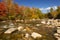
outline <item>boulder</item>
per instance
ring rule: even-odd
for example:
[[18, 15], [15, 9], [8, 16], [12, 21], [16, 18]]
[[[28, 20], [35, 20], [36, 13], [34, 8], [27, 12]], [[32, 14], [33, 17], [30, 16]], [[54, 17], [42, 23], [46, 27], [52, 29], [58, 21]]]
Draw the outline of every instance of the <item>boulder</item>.
[[27, 32], [25, 35], [26, 38], [29, 38], [29, 34]]
[[14, 28], [9, 28], [8, 30], [3, 33], [8, 34], [10, 34], [18, 29]]
[[17, 31], [22, 31], [24, 29], [23, 26], [19, 26], [17, 29], [19, 30]]
[[34, 32], [30, 35], [34, 38], [38, 38], [37, 37], [39, 38], [43, 36], [42, 35], [38, 33]]

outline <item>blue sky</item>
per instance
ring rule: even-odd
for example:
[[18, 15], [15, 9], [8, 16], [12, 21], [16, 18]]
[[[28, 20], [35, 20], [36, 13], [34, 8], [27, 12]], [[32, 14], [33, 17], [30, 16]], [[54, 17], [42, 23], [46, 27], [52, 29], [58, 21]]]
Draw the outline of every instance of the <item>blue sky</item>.
[[[13, 0], [21, 6], [23, 6], [21, 5], [31, 7], [39, 8], [44, 12], [48, 12], [46, 11], [51, 8], [49, 7], [53, 7], [57, 8], [55, 7], [60, 6], [60, 0]], [[46, 10], [44, 9], [48, 9]]]
[[[21, 6], [26, 6], [31, 7], [40, 8], [43, 12], [47, 12], [47, 10], [49, 10], [52, 6], [55, 10], [57, 6], [60, 6], [60, 0], [14, 0], [14, 2]], [[1, 1], [2, 0], [0, 0], [0, 1]]]
[[32, 7], [41, 8], [45, 8], [53, 6], [60, 6], [60, 0], [16, 0], [14, 1], [20, 5], [22, 5]]

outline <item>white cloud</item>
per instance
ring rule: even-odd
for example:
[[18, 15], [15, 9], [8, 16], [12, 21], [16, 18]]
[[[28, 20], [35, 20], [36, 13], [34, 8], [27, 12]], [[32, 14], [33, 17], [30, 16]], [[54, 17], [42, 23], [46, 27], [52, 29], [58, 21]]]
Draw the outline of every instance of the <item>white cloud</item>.
[[53, 8], [55, 11], [57, 8], [57, 6], [53, 6], [53, 7], [41, 8], [38, 9], [43, 10], [50, 10], [50, 8]]
[[45, 8], [45, 10], [48, 10], [52, 7], [47, 7], [49, 8]]
[[48, 10], [49, 12], [50, 8], [54, 8], [52, 9], [55, 10], [57, 9], [57, 6], [53, 6], [51, 7], [43, 8], [39, 8], [43, 13], [47, 13]]
[[55, 6], [51, 7], [55, 10], [57, 9], [57, 6]]
[[52, 7], [47, 7], [49, 8], [40, 8], [40, 10], [48, 10]]

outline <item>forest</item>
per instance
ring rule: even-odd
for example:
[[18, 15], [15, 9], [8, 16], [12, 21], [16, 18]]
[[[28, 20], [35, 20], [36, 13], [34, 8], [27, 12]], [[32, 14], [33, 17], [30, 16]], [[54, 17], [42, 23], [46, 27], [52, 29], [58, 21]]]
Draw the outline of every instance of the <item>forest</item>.
[[50, 12], [44, 13], [38, 8], [32, 7], [33, 8], [22, 6], [20, 6], [16, 3], [12, 2], [12, 0], [8, 0], [6, 3], [4, 0], [0, 2], [0, 20], [10, 20], [23, 19], [60, 19], [60, 7], [59, 5], [55, 11], [52, 7], [49, 11]]

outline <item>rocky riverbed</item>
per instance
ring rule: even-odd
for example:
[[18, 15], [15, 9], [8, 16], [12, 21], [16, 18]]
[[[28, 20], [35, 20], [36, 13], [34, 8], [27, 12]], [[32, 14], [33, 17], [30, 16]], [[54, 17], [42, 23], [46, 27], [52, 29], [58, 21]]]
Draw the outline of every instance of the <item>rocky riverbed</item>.
[[[1, 24], [0, 29], [0, 40], [56, 40], [55, 36], [54, 38], [54, 33], [56, 33], [56, 27], [52, 25], [43, 24], [37, 21], [36, 24], [34, 21], [26, 23], [24, 22], [25, 23], [21, 22], [12, 23], [14, 22], [9, 22], [9, 25], [8, 22], [0, 22], [0, 26]], [[8, 29], [12, 30], [9, 28], [14, 28], [18, 29], [10, 33], [6, 32]], [[12, 27], [13, 26], [15, 27]]]
[[[22, 29], [21, 31], [19, 30], [13, 31], [13, 32], [9, 34], [10, 33], [3, 33], [8, 30], [8, 28], [6, 29], [1, 29], [0, 32], [0, 40], [56, 40], [53, 34], [55, 33], [55, 28], [51, 28], [43, 27], [42, 25], [39, 27], [33, 27], [35, 26], [31, 27], [27, 26]], [[40, 35], [41, 36], [36, 36], [36, 35]], [[44, 26], [45, 26], [45, 25], [44, 24]], [[32, 35], [34, 36], [31, 36]]]

